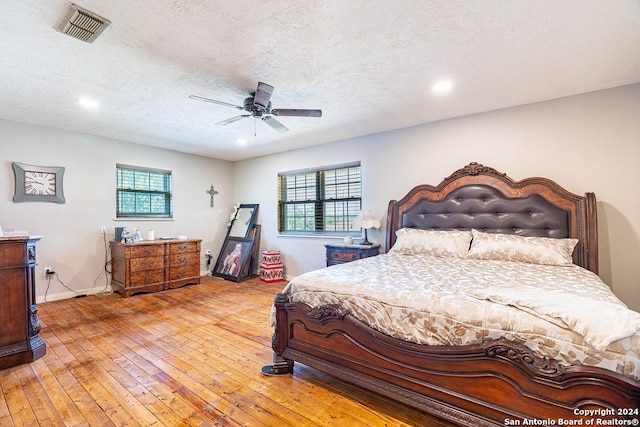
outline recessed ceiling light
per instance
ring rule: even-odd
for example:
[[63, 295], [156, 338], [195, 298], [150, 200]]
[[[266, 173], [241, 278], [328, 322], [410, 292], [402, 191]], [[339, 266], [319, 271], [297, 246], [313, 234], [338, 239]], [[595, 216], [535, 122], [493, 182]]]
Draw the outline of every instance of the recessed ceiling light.
[[246, 145], [248, 142], [249, 141], [245, 138], [239, 138], [235, 140], [238, 145]]
[[452, 89], [453, 85], [453, 83], [449, 80], [443, 80], [436, 83], [432, 86], [432, 91], [435, 93], [439, 93], [439, 94], [448, 92]]
[[84, 98], [79, 98], [78, 101], [79, 105], [83, 107], [84, 108], [92, 110], [98, 109], [100, 105], [99, 104], [96, 100], [90, 98], [82, 97]]

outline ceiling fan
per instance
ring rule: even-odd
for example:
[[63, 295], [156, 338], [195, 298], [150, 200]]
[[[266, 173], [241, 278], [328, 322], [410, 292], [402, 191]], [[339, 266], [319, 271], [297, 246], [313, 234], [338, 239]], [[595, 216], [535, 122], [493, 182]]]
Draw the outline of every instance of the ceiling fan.
[[290, 130], [273, 116], [282, 117], [286, 116], [305, 117], [322, 117], [322, 111], [317, 109], [273, 109], [270, 100], [274, 87], [259, 81], [256, 91], [250, 94], [251, 96], [245, 99], [242, 106], [194, 95], [190, 95], [189, 98], [193, 99], [230, 107], [247, 112], [249, 114], [242, 114], [220, 122], [215, 124], [219, 126], [223, 126], [248, 117], [253, 117], [257, 120], [259, 118], [265, 123], [278, 132], [282, 133]]

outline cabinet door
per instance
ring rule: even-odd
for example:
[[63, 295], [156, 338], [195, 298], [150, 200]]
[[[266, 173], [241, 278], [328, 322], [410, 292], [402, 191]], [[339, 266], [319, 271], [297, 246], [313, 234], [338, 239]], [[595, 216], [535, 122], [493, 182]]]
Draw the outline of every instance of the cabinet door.
[[25, 267], [25, 255], [24, 251], [25, 246], [23, 242], [3, 242], [0, 246], [0, 268], [11, 267]]
[[0, 348], [9, 345], [26, 341], [28, 333], [27, 324], [27, 308], [25, 303], [27, 299], [25, 285], [25, 272], [24, 268], [2, 269], [0, 276]]

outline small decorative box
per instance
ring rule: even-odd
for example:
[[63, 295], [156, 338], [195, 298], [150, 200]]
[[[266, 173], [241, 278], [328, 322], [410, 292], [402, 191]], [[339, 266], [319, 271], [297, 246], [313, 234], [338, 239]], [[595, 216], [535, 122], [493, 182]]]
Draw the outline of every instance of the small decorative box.
[[284, 269], [282, 264], [268, 264], [264, 262], [260, 264], [260, 280], [268, 283], [284, 281]]
[[269, 265], [274, 264], [280, 264], [281, 260], [280, 251], [272, 250], [267, 250], [262, 252], [262, 263], [265, 264]]

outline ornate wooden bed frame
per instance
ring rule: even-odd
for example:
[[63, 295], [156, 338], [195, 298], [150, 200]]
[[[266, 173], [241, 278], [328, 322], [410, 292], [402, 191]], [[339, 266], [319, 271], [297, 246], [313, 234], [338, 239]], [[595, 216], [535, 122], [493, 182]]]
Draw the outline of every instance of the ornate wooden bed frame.
[[[264, 373], [292, 374], [294, 361], [316, 368], [342, 379], [458, 424], [476, 426], [515, 425], [523, 420], [570, 420], [603, 418], [613, 410], [613, 418], [640, 418], [632, 409], [640, 407], [640, 383], [608, 370], [584, 366], [562, 366], [554, 360], [538, 357], [527, 347], [505, 339], [492, 340], [479, 344], [455, 347], [420, 345], [395, 339], [370, 328], [336, 305], [315, 307], [289, 302], [285, 294], [275, 296], [276, 322], [273, 338], [274, 364], [263, 368]], [[574, 263], [598, 273], [598, 259], [595, 195], [591, 192], [582, 197], [571, 193], [546, 178], [530, 178], [517, 182], [491, 168], [473, 162], [442, 181], [438, 186], [424, 185], [413, 188], [402, 200], [389, 202], [387, 222], [387, 251], [394, 245], [396, 230], [403, 227], [432, 228], [474, 228], [486, 231], [529, 235], [579, 238], [574, 254]]]

